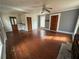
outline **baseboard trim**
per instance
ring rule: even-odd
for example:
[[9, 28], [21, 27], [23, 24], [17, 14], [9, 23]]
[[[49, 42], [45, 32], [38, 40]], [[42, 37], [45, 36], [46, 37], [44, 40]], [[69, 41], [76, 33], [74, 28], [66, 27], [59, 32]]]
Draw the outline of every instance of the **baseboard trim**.
[[49, 30], [51, 29], [47, 28], [43, 27], [44, 28], [38, 28], [38, 29]]
[[56, 31], [45, 28], [42, 29], [46, 30], [55, 32], [66, 33], [64, 34], [69, 34], [73, 35], [75, 33], [71, 32], [63, 31], [60, 30]]
[[73, 35], [73, 33], [71, 32], [61, 31], [59, 30], [58, 32], [69, 34]]
[[[73, 34], [72, 32], [68, 32], [59, 30], [57, 32], [68, 34], [74, 35]], [[42, 29], [51, 31], [56, 32], [56, 31], [45, 28]]]

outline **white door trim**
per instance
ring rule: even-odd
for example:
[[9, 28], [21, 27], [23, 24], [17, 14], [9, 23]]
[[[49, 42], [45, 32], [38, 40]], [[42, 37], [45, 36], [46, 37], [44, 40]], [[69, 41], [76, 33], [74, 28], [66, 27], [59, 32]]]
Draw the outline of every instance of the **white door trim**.
[[75, 28], [74, 32], [74, 36], [75, 35], [79, 26], [79, 15], [78, 17]]
[[73, 40], [76, 33], [79, 26], [79, 15], [76, 23], [76, 24], [73, 35], [72, 36]]
[[61, 13], [58, 13], [54, 14], [50, 14], [49, 23], [49, 29], [50, 31], [51, 21], [51, 16], [53, 16], [58, 15], [58, 19], [57, 26], [57, 30], [56, 31], [60, 30], [59, 29], [60, 20], [61, 14]]

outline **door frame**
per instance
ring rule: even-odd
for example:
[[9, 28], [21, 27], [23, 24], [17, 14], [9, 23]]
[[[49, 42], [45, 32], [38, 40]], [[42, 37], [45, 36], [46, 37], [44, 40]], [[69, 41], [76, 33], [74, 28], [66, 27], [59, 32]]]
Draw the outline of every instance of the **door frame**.
[[74, 32], [72, 36], [72, 37], [74, 41], [74, 37], [77, 32], [79, 25], [79, 15], [75, 26]]
[[[17, 21], [17, 17], [13, 16], [10, 16], [9, 18], [11, 26], [13, 32], [18, 32], [19, 31]], [[15, 28], [14, 27], [16, 27], [16, 31]], [[12, 20], [11, 21], [11, 19], [12, 19]]]
[[57, 13], [55, 14], [50, 14], [49, 21], [49, 29], [50, 31], [54, 31], [55, 30], [50, 30], [51, 22], [51, 16], [59, 15], [58, 16], [57, 28], [56, 31], [58, 32], [59, 31], [59, 27], [60, 21], [61, 13]]
[[[32, 17], [26, 17], [27, 24], [27, 29], [28, 31], [32, 31], [33, 27], [32, 23]], [[28, 19], [27, 18], [31, 18], [30, 21], [31, 19], [31, 30], [29, 30], [29, 29], [28, 25], [29, 27], [28, 23]]]
[[75, 26], [74, 35], [75, 35], [77, 31], [79, 26], [78, 21], [79, 23], [79, 15]]
[[[10, 16], [9, 18], [10, 20], [11, 25], [13, 25], [12, 22], [11, 18], [13, 18], [13, 20], [14, 26], [16, 24], [14, 19], [18, 19], [15, 17]], [[17, 23], [17, 20], [16, 21]]]

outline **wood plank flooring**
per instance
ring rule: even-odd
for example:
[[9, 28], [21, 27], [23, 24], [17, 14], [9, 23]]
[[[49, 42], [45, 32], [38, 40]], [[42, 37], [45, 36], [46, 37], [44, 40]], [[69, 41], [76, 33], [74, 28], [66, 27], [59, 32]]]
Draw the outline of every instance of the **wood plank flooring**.
[[71, 41], [71, 35], [64, 34], [60, 33], [54, 32], [43, 30], [35, 30], [37, 31], [27, 32], [16, 32], [18, 33], [8, 32], [7, 35], [8, 39], [6, 45], [7, 51], [6, 55], [7, 53], [6, 57], [7, 55], [7, 59], [56, 59], [61, 45], [61, 43], [65, 42], [63, 43]]

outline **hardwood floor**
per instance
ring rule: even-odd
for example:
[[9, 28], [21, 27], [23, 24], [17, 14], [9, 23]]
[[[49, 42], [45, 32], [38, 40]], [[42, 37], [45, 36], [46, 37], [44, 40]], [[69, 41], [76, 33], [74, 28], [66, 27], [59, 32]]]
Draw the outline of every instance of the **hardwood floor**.
[[59, 33], [49, 31], [41, 30], [36, 30], [38, 31], [26, 32], [16, 32], [18, 33], [8, 32], [7, 35], [8, 39], [6, 45], [7, 51], [6, 55], [7, 53], [7, 59], [56, 59], [57, 56], [62, 42], [65, 42], [63, 43], [70, 41], [71, 41], [71, 35], [70, 35]]

